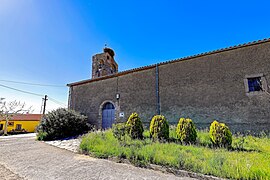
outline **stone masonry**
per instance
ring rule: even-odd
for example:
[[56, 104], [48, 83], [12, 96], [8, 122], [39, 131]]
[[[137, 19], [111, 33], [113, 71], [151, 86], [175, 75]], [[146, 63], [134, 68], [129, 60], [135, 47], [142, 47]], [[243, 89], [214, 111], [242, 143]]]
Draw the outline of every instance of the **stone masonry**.
[[[152, 117], [159, 112], [166, 117], [171, 124], [176, 124], [180, 117], [191, 117], [199, 129], [209, 127], [210, 123], [215, 119], [227, 123], [233, 131], [246, 131], [250, 130], [256, 132], [270, 129], [270, 98], [268, 82], [270, 78], [270, 39], [263, 40], [227, 48], [197, 55], [148, 66], [111, 74], [69, 84], [70, 90], [69, 103], [69, 107], [88, 116], [90, 122], [98, 128], [101, 128], [102, 117], [101, 112], [102, 104], [109, 101], [112, 102], [116, 109], [115, 118], [115, 122], [124, 122], [132, 112], [137, 112], [145, 124], [148, 125]], [[261, 89], [252, 92], [251, 88], [253, 82], [256, 77], [260, 81]], [[116, 98], [117, 93], [120, 97]]]

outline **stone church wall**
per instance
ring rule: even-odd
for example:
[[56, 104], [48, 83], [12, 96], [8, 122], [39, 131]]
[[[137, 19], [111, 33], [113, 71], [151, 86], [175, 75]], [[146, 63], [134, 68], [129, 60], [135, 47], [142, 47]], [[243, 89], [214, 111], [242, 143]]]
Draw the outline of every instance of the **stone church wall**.
[[[155, 82], [155, 69], [151, 69], [149, 70], [141, 71], [127, 74], [122, 76], [110, 78], [81, 85], [72, 87], [72, 108], [88, 116], [90, 122], [96, 126], [101, 127], [101, 105], [105, 102], [112, 102], [116, 108], [116, 121], [121, 122], [125, 122], [128, 117], [131, 113], [135, 112], [139, 113], [142, 118], [148, 121], [152, 118], [156, 111], [156, 105]], [[119, 117], [119, 112], [124, 112], [124, 117]], [[116, 97], [116, 93], [120, 93], [120, 97], [117, 101]]]
[[265, 129], [270, 130], [270, 95], [263, 93], [259, 95], [248, 95], [245, 89], [244, 80], [246, 75], [254, 75], [264, 73], [266, 80], [270, 80], [270, 43], [256, 45], [227, 51], [219, 53], [163, 65], [160, 66], [160, 88], [161, 114], [163, 114], [170, 120], [175, 123], [178, 121], [179, 117], [191, 117], [199, 127], [209, 127], [209, 124], [215, 119], [225, 122], [232, 128], [237, 131], [249, 130], [258, 131]]
[[[173, 124], [177, 123], [180, 117], [191, 117], [199, 128], [209, 127], [210, 123], [215, 119], [226, 123], [235, 131], [245, 131], [250, 130], [255, 131], [266, 130], [270, 130], [270, 95], [264, 92], [254, 93], [247, 93], [244, 82], [246, 77], [261, 74], [264, 76], [269, 86], [270, 72], [270, 42], [258, 44], [195, 57], [168, 63], [162, 63], [158, 65], [159, 79], [160, 112]], [[107, 101], [112, 101], [116, 108], [116, 121], [125, 121], [132, 112], [138, 112], [145, 124], [149, 123], [153, 115], [156, 115], [156, 104], [157, 100], [156, 91], [156, 66], [151, 66], [150, 68], [138, 70], [133, 72], [118, 74], [107, 78], [78, 85], [71, 86], [71, 92], [70, 107], [87, 115], [90, 122], [98, 127], [101, 127], [101, 104]], [[125, 116], [123, 119], [119, 117], [119, 112], [124, 112]], [[116, 93], [120, 93], [120, 99], [116, 99]]]

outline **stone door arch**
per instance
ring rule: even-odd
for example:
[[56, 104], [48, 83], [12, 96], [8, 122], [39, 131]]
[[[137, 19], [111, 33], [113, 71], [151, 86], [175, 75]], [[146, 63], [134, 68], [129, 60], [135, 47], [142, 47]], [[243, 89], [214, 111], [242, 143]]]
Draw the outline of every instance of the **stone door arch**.
[[113, 123], [114, 123], [115, 119], [115, 107], [112, 102], [107, 102], [103, 104], [102, 109], [102, 129], [106, 129], [111, 128]]

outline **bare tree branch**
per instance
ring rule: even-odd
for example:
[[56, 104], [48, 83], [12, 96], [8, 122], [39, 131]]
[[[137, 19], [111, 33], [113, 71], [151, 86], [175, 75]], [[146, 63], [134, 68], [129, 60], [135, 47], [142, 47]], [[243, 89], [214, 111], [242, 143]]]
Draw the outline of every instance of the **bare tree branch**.
[[26, 107], [25, 109], [26, 104], [16, 100], [7, 103], [6, 101], [2, 102], [0, 108], [0, 117], [1, 117], [6, 120], [4, 130], [4, 134], [7, 134], [7, 128], [9, 120], [11, 120], [13, 116], [17, 114], [21, 114], [28, 113], [32, 111], [32, 106], [27, 109]]

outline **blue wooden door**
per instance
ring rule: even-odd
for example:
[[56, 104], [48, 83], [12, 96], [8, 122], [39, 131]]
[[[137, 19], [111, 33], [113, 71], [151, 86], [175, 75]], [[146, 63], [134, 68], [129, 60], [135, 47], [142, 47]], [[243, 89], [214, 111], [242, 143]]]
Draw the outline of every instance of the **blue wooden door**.
[[113, 104], [110, 103], [106, 103], [103, 108], [102, 111], [102, 129], [106, 129], [111, 128], [113, 123], [114, 123], [115, 117], [115, 109], [113, 105]]

